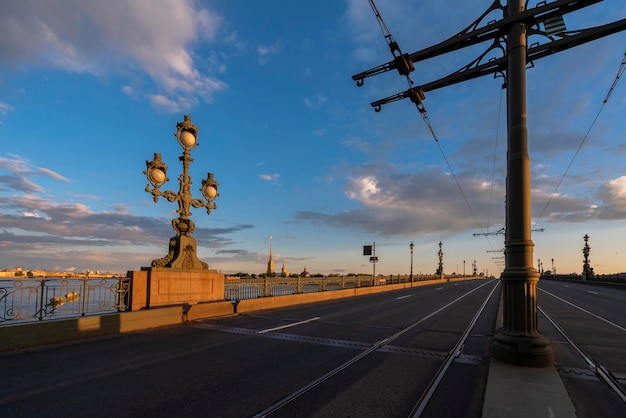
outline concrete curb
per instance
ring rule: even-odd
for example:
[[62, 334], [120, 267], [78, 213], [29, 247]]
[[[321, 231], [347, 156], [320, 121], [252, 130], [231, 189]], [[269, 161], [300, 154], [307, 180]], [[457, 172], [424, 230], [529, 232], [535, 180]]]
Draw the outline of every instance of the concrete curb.
[[182, 306], [177, 306], [132, 312], [123, 312], [106, 315], [92, 316], [27, 323], [12, 326], [0, 327], [0, 351], [14, 350], [81, 339], [128, 332], [157, 327], [182, 323]]
[[[533, 368], [511, 365], [490, 357], [490, 362], [488, 378], [483, 407], [482, 418], [523, 418], [532, 417], [536, 418], [571, 417], [576, 417], [576, 411], [566, 390], [555, 366], [543, 368]], [[501, 298], [495, 329], [501, 328], [503, 323], [503, 306]]]

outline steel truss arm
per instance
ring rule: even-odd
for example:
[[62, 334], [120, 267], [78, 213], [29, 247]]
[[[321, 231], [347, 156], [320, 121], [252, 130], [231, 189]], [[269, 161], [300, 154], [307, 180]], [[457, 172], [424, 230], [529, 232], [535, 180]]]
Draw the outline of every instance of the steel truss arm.
[[[507, 56], [491, 60], [486, 63], [478, 64], [487, 52], [491, 51], [495, 47], [492, 46], [482, 55], [467, 66], [445, 77], [371, 103], [371, 106], [380, 111], [382, 105], [414, 96], [418, 91], [425, 92], [430, 91], [493, 73], [504, 73], [507, 66]], [[626, 30], [626, 18], [612, 23], [582, 30], [564, 33], [562, 38], [543, 44], [535, 44], [528, 48], [527, 61], [531, 62], [549, 55], [575, 47], [621, 31]]]
[[[505, 17], [480, 28], [476, 28], [493, 10], [502, 10], [503, 16], [506, 12], [506, 7], [501, 5], [501, 0], [494, 0], [491, 6], [474, 22], [457, 34], [440, 43], [408, 55], [412, 62], [422, 61], [431, 58], [459, 49], [502, 37], [507, 33], [509, 26], [513, 23], [521, 21], [528, 25], [536, 24], [546, 19], [574, 11], [602, 1], [603, 0], [559, 0], [539, 6], [521, 13], [515, 17]], [[405, 63], [405, 56], [400, 56], [387, 63], [358, 74], [351, 77], [359, 86], [363, 85], [364, 79], [397, 68], [402, 73]]]

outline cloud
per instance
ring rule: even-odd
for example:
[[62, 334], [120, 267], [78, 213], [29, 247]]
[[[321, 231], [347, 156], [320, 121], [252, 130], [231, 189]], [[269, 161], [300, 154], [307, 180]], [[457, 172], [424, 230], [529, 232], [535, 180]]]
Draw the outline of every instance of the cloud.
[[16, 155], [10, 155], [10, 158], [0, 157], [0, 173], [5, 172], [8, 174], [0, 175], [0, 190], [12, 190], [30, 193], [38, 193], [44, 191], [42, 187], [30, 180], [28, 176], [41, 176], [51, 178], [58, 181], [65, 182], [71, 182], [67, 178], [49, 169], [41, 167], [34, 166], [29, 160]]
[[[18, 260], [20, 264], [25, 264], [34, 268], [72, 263], [80, 268], [117, 269], [126, 262], [129, 269], [148, 264], [152, 259], [163, 256], [159, 252], [166, 252], [168, 239], [173, 233], [169, 220], [128, 214], [125, 206], [115, 205], [112, 211], [96, 212], [86, 205], [77, 203], [54, 202], [42, 197], [30, 194], [0, 198], [0, 264], [11, 266]], [[233, 244], [230, 234], [253, 228], [251, 224], [239, 224], [228, 227], [218, 228], [209, 228], [197, 227], [195, 231], [199, 251], [205, 248], [223, 248]], [[155, 253], [145, 253], [146, 249], [155, 247], [152, 243], [162, 243], [162, 250]], [[119, 248], [124, 248], [124, 254], [119, 253]]]
[[6, 103], [0, 102], [0, 116], [3, 116], [10, 112], [14, 110], [14, 107]]
[[[480, 229], [459, 192], [453, 178], [437, 168], [430, 168], [417, 173], [401, 173], [393, 165], [382, 165], [362, 168], [362, 175], [348, 178], [344, 188], [345, 196], [359, 203], [361, 207], [331, 214], [302, 211], [294, 215], [297, 221], [321, 224], [334, 228], [353, 228], [387, 236], [396, 235], [424, 236], [437, 232], [448, 232], [452, 233]], [[471, 196], [473, 211], [479, 213], [478, 219], [482, 228], [486, 228], [488, 224], [501, 226], [503, 222], [503, 210], [501, 209], [488, 218], [490, 203], [490, 189], [480, 177], [469, 177], [464, 179], [463, 185], [466, 194]], [[501, 196], [505, 192], [500, 188], [496, 188], [496, 195]], [[354, 167], [347, 171], [357, 171]]]
[[[359, 207], [335, 213], [327, 213], [311, 211], [299, 211], [294, 215], [295, 221], [336, 228], [346, 228], [388, 236], [424, 236], [436, 233], [488, 232], [504, 227], [504, 201], [505, 191], [503, 181], [496, 181], [492, 187], [490, 180], [472, 172], [461, 172], [456, 175], [464, 194], [459, 191], [459, 187], [452, 176], [437, 167], [426, 167], [420, 171], [407, 173], [400, 171], [401, 167], [390, 164], [370, 165], [358, 167], [343, 167], [344, 171], [359, 174], [348, 177], [344, 186], [344, 193], [347, 198], [358, 203]], [[626, 176], [622, 176], [597, 187], [595, 194], [581, 196], [555, 194], [547, 187], [553, 187], [555, 178], [551, 177], [532, 191], [533, 215], [538, 218], [541, 213], [541, 224], [563, 222], [578, 223], [602, 219], [626, 219]]]
[[318, 95], [312, 98], [304, 98], [303, 100], [305, 104], [305, 106], [309, 108], [310, 109], [318, 109], [324, 105], [328, 101], [327, 97], [320, 95]]
[[328, 134], [328, 130], [325, 128], [316, 128], [312, 133], [312, 135], [322, 137], [320, 136], [325, 136]]
[[279, 177], [280, 179], [280, 174], [276, 173], [271, 173], [273, 174], [262, 174], [258, 177], [265, 181], [270, 182], [275, 184], [278, 183]]
[[609, 181], [600, 187], [596, 195], [602, 201], [601, 210], [601, 217], [604, 219], [613, 220], [626, 218], [626, 176], [622, 176]]
[[[109, 74], [125, 74], [139, 70], [153, 81], [158, 92], [146, 95], [168, 98], [154, 103], [168, 112], [187, 109], [201, 99], [210, 103], [215, 92], [225, 89], [226, 83], [208, 74], [202, 73], [195, 62], [193, 47], [200, 41], [213, 41], [222, 25], [223, 18], [211, 10], [197, 6], [196, 2], [189, 0], [139, 0], [131, 2], [123, 0], [111, 0], [104, 2], [69, 0], [54, 4], [35, 0], [25, 0], [4, 5], [0, 23], [4, 36], [0, 38], [0, 51], [5, 65], [16, 66], [25, 63], [36, 66], [53, 67], [72, 72], [91, 74], [97, 76]], [[127, 84], [122, 89], [125, 94], [130, 94], [132, 86]], [[192, 95], [196, 100], [184, 99]]]
[[257, 52], [259, 64], [263, 65], [268, 61], [269, 57], [278, 54], [282, 47], [278, 44], [268, 46], [266, 45], [259, 45], [257, 48]]

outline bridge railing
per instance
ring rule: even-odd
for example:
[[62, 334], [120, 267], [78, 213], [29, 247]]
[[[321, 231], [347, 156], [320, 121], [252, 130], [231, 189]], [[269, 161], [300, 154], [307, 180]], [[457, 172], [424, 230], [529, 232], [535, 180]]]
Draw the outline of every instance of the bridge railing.
[[[0, 326], [12, 325], [19, 322], [39, 321], [62, 318], [101, 314], [126, 311], [130, 310], [130, 279], [126, 278], [26, 278], [0, 279]], [[440, 275], [415, 275], [411, 278], [407, 275], [393, 275], [391, 276], [378, 276], [374, 279], [370, 276], [289, 277], [243, 278], [226, 276], [224, 286], [224, 299], [234, 301], [273, 296], [281, 296], [302, 293], [311, 293], [390, 284], [405, 283], [439, 279]], [[458, 275], [446, 277], [463, 277]]]
[[[393, 275], [389, 276], [378, 276], [374, 279], [370, 276], [340, 276], [318, 277], [275, 277], [253, 278], [231, 276], [225, 278], [225, 300], [233, 301], [263, 297], [288, 295], [302, 293], [310, 293], [382, 285], [388, 284], [407, 283], [411, 281], [411, 277], [407, 275]], [[434, 280], [441, 277], [438, 275], [413, 275], [412, 281]]]
[[[597, 274], [589, 275], [584, 281], [588, 282], [605, 283], [619, 283], [626, 284], [626, 273], [619, 273], [617, 274]], [[562, 280], [583, 281], [583, 278], [581, 274], [572, 273], [570, 274], [545, 274], [541, 276], [542, 279], [557, 280]]]
[[123, 311], [127, 310], [128, 293], [130, 288], [128, 278], [35, 278], [19, 279], [0, 279], [0, 326], [12, 324], [16, 321], [23, 322], [72, 317]]

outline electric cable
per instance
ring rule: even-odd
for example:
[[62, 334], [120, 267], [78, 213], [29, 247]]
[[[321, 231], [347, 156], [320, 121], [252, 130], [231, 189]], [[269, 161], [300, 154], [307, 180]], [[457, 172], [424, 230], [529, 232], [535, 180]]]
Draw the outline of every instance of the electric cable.
[[534, 225], [536, 226], [542, 218], [544, 214], [557, 192], [563, 181], [568, 173], [585, 142], [609, 99], [626, 67], [626, 51], [624, 57], [621, 63], [616, 76], [600, 108], [587, 131], [573, 156], [550, 196]]

